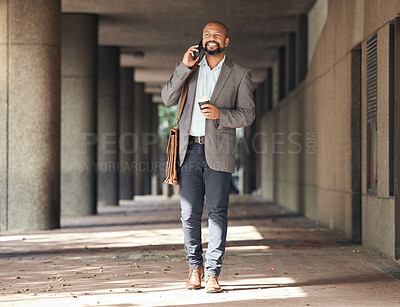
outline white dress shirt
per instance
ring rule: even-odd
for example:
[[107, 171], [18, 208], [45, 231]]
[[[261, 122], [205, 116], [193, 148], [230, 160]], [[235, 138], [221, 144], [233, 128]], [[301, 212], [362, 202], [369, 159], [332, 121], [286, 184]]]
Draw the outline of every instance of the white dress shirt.
[[225, 59], [225, 54], [223, 58], [218, 64], [218, 65], [211, 70], [204, 55], [202, 59], [198, 64], [199, 70], [194, 104], [193, 108], [191, 124], [189, 134], [193, 136], [205, 136], [205, 125], [206, 119], [200, 110], [198, 103], [198, 99], [201, 97], [206, 96], [210, 99], [219, 76]]

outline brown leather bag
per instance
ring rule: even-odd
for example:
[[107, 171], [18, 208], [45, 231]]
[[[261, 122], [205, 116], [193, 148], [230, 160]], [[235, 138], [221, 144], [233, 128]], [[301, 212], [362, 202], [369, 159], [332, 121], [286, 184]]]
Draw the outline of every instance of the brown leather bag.
[[177, 164], [177, 160], [179, 152], [178, 153], [179, 135], [179, 122], [183, 111], [183, 107], [185, 103], [188, 90], [189, 82], [193, 73], [197, 67], [197, 63], [196, 63], [190, 75], [187, 80], [181, 102], [178, 114], [177, 115], [177, 122], [175, 127], [170, 130], [169, 138], [166, 152], [168, 161], [167, 165], [166, 174], [166, 178], [164, 181], [164, 183], [175, 185], [179, 185], [178, 179]]

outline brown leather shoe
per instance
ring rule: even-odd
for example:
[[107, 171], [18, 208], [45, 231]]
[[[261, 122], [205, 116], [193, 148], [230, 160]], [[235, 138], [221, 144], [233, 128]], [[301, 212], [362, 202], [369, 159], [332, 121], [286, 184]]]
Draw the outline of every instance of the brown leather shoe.
[[213, 274], [206, 274], [205, 279], [205, 289], [207, 293], [217, 293], [222, 291], [222, 290], [218, 282], [218, 276]]
[[186, 287], [189, 289], [200, 289], [201, 287], [201, 279], [203, 278], [204, 274], [204, 266], [199, 267], [201, 268], [189, 268], [188, 281], [187, 279]]

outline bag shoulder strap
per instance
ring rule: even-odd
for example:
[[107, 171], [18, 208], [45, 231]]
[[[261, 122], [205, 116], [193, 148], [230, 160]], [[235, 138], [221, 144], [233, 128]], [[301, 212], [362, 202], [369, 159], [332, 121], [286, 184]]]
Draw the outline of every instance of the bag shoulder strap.
[[177, 115], [177, 122], [179, 122], [181, 118], [182, 113], [186, 98], [188, 90], [189, 82], [192, 76], [198, 65], [198, 61], [194, 66], [193, 69], [186, 82], [184, 91], [181, 102], [178, 114]]

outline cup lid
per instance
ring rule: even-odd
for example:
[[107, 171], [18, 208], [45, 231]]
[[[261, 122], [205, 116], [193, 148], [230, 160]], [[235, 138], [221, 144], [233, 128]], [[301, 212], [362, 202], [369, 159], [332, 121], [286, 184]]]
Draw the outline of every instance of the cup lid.
[[204, 102], [209, 101], [209, 97], [207, 96], [203, 96], [199, 98], [198, 101], [199, 102]]

